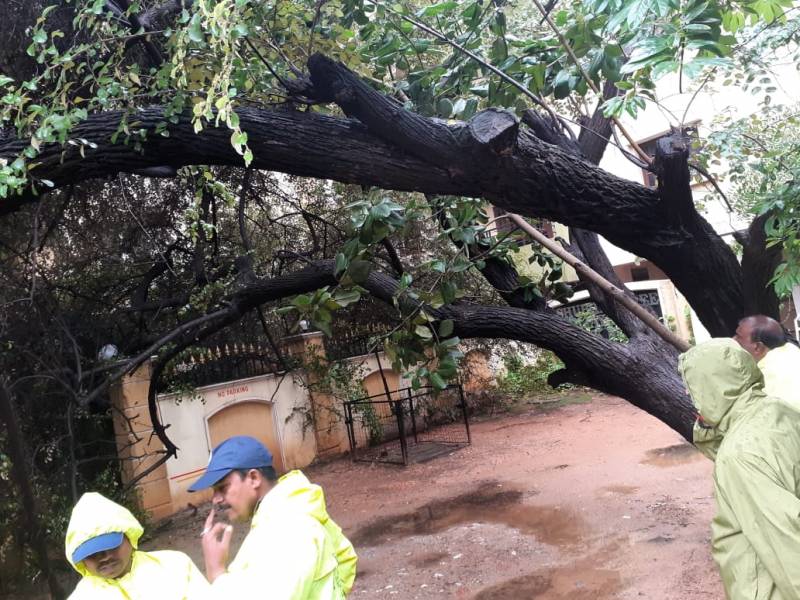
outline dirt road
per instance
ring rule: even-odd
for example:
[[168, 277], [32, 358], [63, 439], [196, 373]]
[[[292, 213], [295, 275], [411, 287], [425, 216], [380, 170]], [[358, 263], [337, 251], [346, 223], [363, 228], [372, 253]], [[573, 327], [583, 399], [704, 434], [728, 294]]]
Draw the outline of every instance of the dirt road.
[[[324, 487], [331, 513], [355, 544], [360, 556], [359, 573], [353, 597], [488, 599], [609, 599], [688, 600], [725, 598], [709, 551], [709, 523], [714, 511], [710, 463], [664, 425], [616, 397], [597, 396], [591, 401], [545, 411], [535, 408], [473, 424], [473, 446], [425, 463], [403, 468], [349, 463], [346, 459], [306, 469], [310, 478]], [[203, 516], [175, 518], [174, 526], [146, 546], [187, 550], [201, 566], [196, 534]]]

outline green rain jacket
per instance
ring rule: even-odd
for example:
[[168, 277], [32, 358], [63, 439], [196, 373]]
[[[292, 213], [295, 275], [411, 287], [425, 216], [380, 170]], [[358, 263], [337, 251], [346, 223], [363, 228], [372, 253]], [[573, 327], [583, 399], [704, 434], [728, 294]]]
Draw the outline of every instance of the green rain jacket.
[[790, 343], [785, 343], [784, 345], [768, 351], [766, 355], [758, 362], [758, 366], [764, 375], [764, 390], [767, 395], [781, 398], [793, 405], [800, 411], [800, 348]]
[[269, 491], [257, 508], [248, 534], [226, 573], [219, 576], [212, 584], [213, 597], [227, 600], [254, 597], [254, 590], [265, 590], [265, 596], [271, 600], [341, 600], [348, 594], [355, 580], [357, 557], [352, 545], [343, 534], [341, 529], [328, 515], [322, 488], [312, 483], [299, 471], [295, 470], [281, 477], [276, 486]]
[[718, 508], [712, 523], [713, 557], [718, 564], [729, 600], [800, 600], [800, 413], [784, 400], [767, 396], [762, 389], [762, 375], [751, 356], [732, 339], [719, 338], [697, 346], [680, 357], [680, 369], [696, 407], [708, 429], [701, 428], [700, 446], [706, 454], [715, 455], [714, 486]]
[[[188, 556], [180, 552], [172, 551], [143, 552], [137, 549], [139, 539], [143, 533], [143, 528], [130, 511], [97, 493], [85, 493], [73, 509], [66, 537], [66, 558], [82, 578], [68, 600], [185, 600], [205, 597], [210, 585]], [[82, 561], [76, 564], [72, 562], [72, 554], [82, 543], [96, 536], [113, 532], [123, 532], [134, 549], [130, 572], [116, 579], [109, 579], [92, 575], [86, 569]]]

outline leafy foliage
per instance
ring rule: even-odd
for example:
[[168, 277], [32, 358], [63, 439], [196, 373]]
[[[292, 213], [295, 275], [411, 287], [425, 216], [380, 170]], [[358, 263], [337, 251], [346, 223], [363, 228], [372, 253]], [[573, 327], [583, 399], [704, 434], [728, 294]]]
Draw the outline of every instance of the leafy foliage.
[[768, 106], [758, 113], [725, 125], [711, 136], [705, 150], [710, 157], [710, 162], [725, 170], [733, 186], [732, 196], [738, 211], [743, 214], [769, 215], [765, 228], [769, 244], [783, 247], [784, 259], [774, 272], [772, 282], [779, 296], [790, 296], [793, 287], [800, 284], [800, 145], [797, 140], [800, 133], [799, 105], [789, 107]]
[[[608, 116], [636, 115], [648, 102], [658, 102], [654, 83], [665, 74], [677, 74], [680, 87], [717, 78], [748, 86], [770, 106], [769, 52], [786, 48], [797, 64], [798, 21], [791, 0], [747, 0], [723, 3], [710, 0], [570, 0], [560, 4], [551, 15], [556, 31], [545, 22], [532, 0], [409, 0], [385, 2], [374, 0], [199, 0], [145, 25], [138, 19], [161, 2], [134, 0], [115, 13], [106, 0], [73, 0], [48, 6], [31, 26], [24, 52], [35, 68], [26, 75], [0, 73], [0, 133], [25, 141], [20, 155], [0, 159], [0, 203], [30, 185], [44, 193], [54, 184], [37, 175], [37, 156], [48, 143], [91, 157], [98, 141], [74, 136], [74, 127], [96, 111], [119, 111], [122, 117], [112, 141], [137, 149], [145, 138], [169, 136], [176, 121], [192, 122], [195, 131], [224, 127], [245, 167], [255, 157], [237, 111], [244, 107], [337, 112], [289, 89], [311, 53], [320, 51], [343, 62], [373, 85], [423, 115], [465, 121], [487, 106], [505, 107], [518, 114], [543, 100], [575, 122], [586, 116], [598, 99], [592, 89], [610, 81], [620, 92], [604, 104]], [[513, 264], [522, 254], [515, 238], [492, 236], [480, 199], [401, 196], [267, 174], [252, 174], [199, 166], [184, 169], [167, 182], [120, 176], [112, 182], [86, 184], [57, 198], [62, 209], [47, 202], [7, 222], [0, 251], [3, 278], [0, 332], [15, 351], [2, 353], [2, 372], [16, 381], [30, 443], [36, 450], [33, 465], [43, 500], [54, 516], [49, 531], [57, 539], [72, 492], [63, 473], [80, 464], [73, 477], [78, 488], [116, 483], [116, 467], [93, 458], [94, 441], [110, 439], [108, 407], [96, 403], [75, 416], [80, 430], [74, 436], [93, 442], [71, 455], [63, 406], [75, 406], [105, 367], [95, 360], [97, 348], [113, 339], [124, 356], [130, 356], [178, 325], [222, 306], [244, 276], [280, 275], [311, 260], [333, 259], [339, 284], [293, 298], [282, 311], [330, 333], [335, 312], [351, 308], [363, 295], [362, 285], [388, 256], [384, 242], [402, 243], [404, 261], [394, 299], [396, 320], [384, 346], [396, 370], [416, 368], [411, 381], [441, 388], [456, 374], [460, 355], [455, 322], [433, 318], [431, 311], [467, 299], [498, 300], [475, 274], [491, 259]], [[741, 211], [770, 213], [770, 239], [785, 248], [786, 260], [774, 283], [785, 293], [798, 278], [798, 215], [796, 122], [765, 110], [762, 120], [736, 124], [713, 141], [738, 187]], [[559, 280], [562, 265], [548, 254], [534, 251], [525, 257], [542, 270], [517, 280], [526, 300], [562, 298], [570, 293]], [[513, 363], [504, 385], [519, 391], [542, 385], [554, 363], [532, 370]], [[136, 111], [151, 104], [165, 107], [165, 119], [150, 131], [141, 127]], [[2, 522], [18, 522], [18, 507], [2, 502]], [[767, 150], [761, 151], [740, 134], [758, 133]], [[7, 489], [7, 462], [0, 455], [0, 488]], [[236, 261], [242, 257], [256, 265], [250, 274]]]
[[552, 390], [547, 381], [550, 374], [564, 367], [563, 363], [550, 351], [541, 351], [533, 364], [527, 364], [517, 352], [509, 351], [502, 357], [506, 371], [498, 380], [498, 386], [500, 390], [516, 397], [521, 397], [545, 393]]

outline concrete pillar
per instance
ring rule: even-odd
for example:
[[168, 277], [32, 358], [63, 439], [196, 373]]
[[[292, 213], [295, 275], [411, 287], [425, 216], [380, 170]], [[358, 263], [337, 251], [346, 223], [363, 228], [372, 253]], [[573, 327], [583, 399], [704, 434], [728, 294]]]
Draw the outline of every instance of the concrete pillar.
[[[319, 377], [313, 370], [303, 369], [306, 382], [309, 387], [309, 395], [313, 419], [313, 425], [318, 457], [323, 458], [336, 456], [347, 451], [349, 447], [342, 402], [332, 395], [312, 388], [319, 382]], [[284, 346], [288, 354], [294, 358], [301, 360], [306, 364], [313, 362], [324, 365], [327, 361], [323, 340], [323, 334], [319, 332], [313, 332], [292, 336], [284, 339]]]
[[[125, 484], [153, 465], [162, 455], [157, 452], [165, 448], [158, 438], [153, 435], [153, 426], [149, 414], [147, 399], [151, 374], [149, 361], [131, 374], [125, 377], [110, 390], [113, 410], [113, 421], [118, 453], [122, 463], [122, 479]], [[155, 520], [172, 514], [173, 510], [166, 465], [162, 464], [136, 484], [136, 488], [141, 508], [148, 512]]]

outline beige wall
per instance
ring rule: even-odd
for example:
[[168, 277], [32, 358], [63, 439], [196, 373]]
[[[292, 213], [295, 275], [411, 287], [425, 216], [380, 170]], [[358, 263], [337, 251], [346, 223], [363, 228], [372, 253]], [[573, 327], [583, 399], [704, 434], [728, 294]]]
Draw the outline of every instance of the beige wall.
[[[165, 448], [153, 433], [152, 421], [149, 416], [147, 400], [150, 380], [150, 366], [149, 361], [131, 374], [124, 377], [110, 392], [113, 410], [113, 423], [118, 453], [122, 461], [122, 480], [126, 483], [143, 473], [162, 456], [157, 453]], [[156, 519], [172, 514], [174, 509], [170, 492], [167, 464], [163, 464], [141, 480], [137, 486], [140, 506]]]
[[[202, 502], [206, 497], [188, 493], [187, 488], [202, 472], [208, 461], [212, 447], [208, 421], [226, 408], [239, 403], [263, 403], [271, 408], [272, 425], [279, 448], [273, 450], [285, 469], [302, 468], [312, 462], [316, 455], [316, 446], [313, 432], [307, 425], [304, 416], [310, 408], [308, 390], [290, 375], [282, 378], [274, 375], [263, 376], [197, 388], [195, 399], [181, 398], [171, 395], [158, 398], [162, 421], [170, 424], [169, 435], [179, 449], [178, 456], [166, 463], [169, 486], [175, 511], [185, 508], [188, 503]], [[247, 413], [242, 413], [241, 433], [253, 434], [251, 424], [246, 417]]]
[[[318, 457], [334, 456], [349, 451], [348, 439], [339, 400], [318, 394], [310, 394], [300, 372], [284, 377], [268, 375], [196, 388], [192, 397], [171, 394], [159, 396], [158, 404], [162, 422], [169, 425], [169, 436], [179, 449], [177, 457], [169, 460], [148, 482], [143, 490], [146, 501], [145, 508], [158, 504], [157, 518], [184, 509], [190, 503], [196, 505], [209, 499], [209, 492], [189, 493], [187, 487], [200, 476], [206, 465], [217, 437], [237, 434], [253, 435], [268, 445], [275, 456], [276, 467], [286, 470], [305, 467]], [[146, 398], [150, 367], [128, 383], [126, 396], [135, 408], [142, 408], [147, 415]], [[371, 382], [379, 380], [378, 361], [374, 354], [348, 359], [356, 366], [361, 377]], [[311, 333], [291, 338], [287, 345], [294, 354], [322, 348], [320, 333]], [[409, 382], [391, 371], [387, 358], [380, 352], [381, 365], [392, 389], [407, 386]], [[140, 427], [146, 432], [150, 422], [147, 417]], [[312, 410], [317, 417], [311, 421]]]
[[495, 375], [489, 363], [489, 357], [487, 352], [481, 349], [475, 349], [466, 353], [462, 361], [461, 368], [461, 376], [463, 388], [465, 392], [473, 393], [496, 387], [497, 383]]
[[[159, 396], [157, 402], [161, 422], [169, 427], [168, 435], [178, 449], [177, 457], [171, 458], [143, 480], [139, 487], [141, 506], [157, 519], [210, 499], [210, 491], [189, 494], [187, 487], [204, 472], [213, 446], [232, 435], [252, 435], [267, 445], [274, 454], [276, 469], [283, 470], [305, 467], [316, 458], [334, 456], [349, 451], [349, 446], [340, 399], [309, 392], [306, 372], [300, 371], [283, 377], [272, 374], [200, 387], [189, 394], [168, 394]], [[146, 400], [150, 379], [150, 365], [146, 364], [111, 390], [115, 411], [114, 424], [119, 453], [123, 457], [140, 456], [144, 458], [123, 461], [123, 477], [127, 482], [150, 466], [164, 447], [153, 434]], [[410, 386], [409, 380], [393, 371], [383, 352], [348, 359], [358, 375], [366, 394], [383, 392], [382, 368], [391, 391]], [[323, 352], [322, 337], [320, 333], [307, 333], [286, 340], [287, 351], [296, 356], [302, 353]]]

